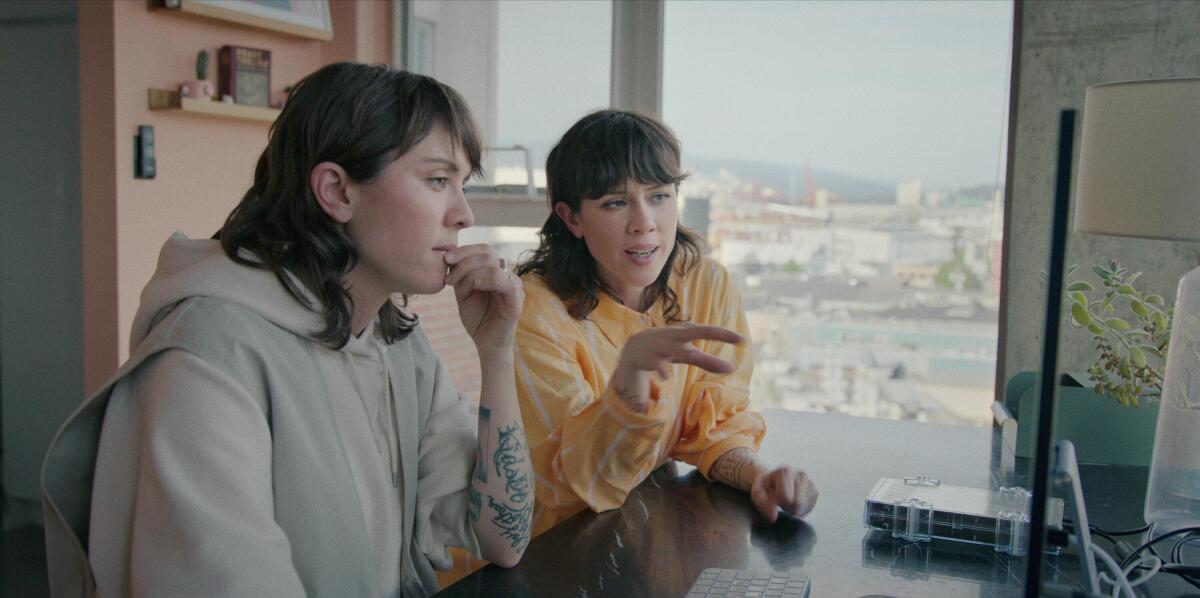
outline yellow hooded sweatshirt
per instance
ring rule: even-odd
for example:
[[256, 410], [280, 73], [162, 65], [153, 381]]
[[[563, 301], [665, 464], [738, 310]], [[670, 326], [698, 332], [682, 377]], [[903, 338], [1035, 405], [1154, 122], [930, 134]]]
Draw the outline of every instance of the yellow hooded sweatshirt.
[[[751, 343], [736, 345], [710, 341], [697, 342], [698, 349], [735, 363], [736, 371], [726, 375], [712, 374], [694, 366], [676, 364], [668, 380], [652, 376], [652, 407], [644, 414], [630, 410], [607, 385], [628, 337], [640, 331], [665, 324], [661, 300], [644, 313], [629, 309], [603, 293], [595, 310], [582, 321], [570, 316], [563, 302], [537, 273], [524, 275], [526, 298], [516, 337], [517, 390], [536, 476], [535, 536], [586, 507], [598, 512], [622, 506], [630, 491], [670, 457], [695, 465], [706, 478], [715, 459], [732, 449], [746, 447], [756, 451], [766, 430], [761, 415], [747, 410], [752, 366]], [[684, 273], [676, 272], [669, 284], [677, 295], [681, 316], [691, 323], [722, 326], [750, 337], [741, 299], [726, 270], [714, 260], [703, 257]]]

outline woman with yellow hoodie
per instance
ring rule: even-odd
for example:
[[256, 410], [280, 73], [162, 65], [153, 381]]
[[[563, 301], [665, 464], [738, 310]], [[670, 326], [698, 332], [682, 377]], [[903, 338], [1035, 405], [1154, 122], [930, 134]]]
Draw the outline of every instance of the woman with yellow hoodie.
[[586, 116], [567, 131], [548, 156], [546, 172], [552, 213], [540, 232], [540, 247], [517, 271], [525, 283], [526, 299], [517, 329], [517, 391], [536, 476], [535, 535], [585, 507], [599, 512], [621, 506], [632, 489], [669, 458], [694, 464], [705, 477], [748, 492], [758, 512], [774, 523], [779, 508], [801, 517], [812, 509], [819, 493], [805, 473], [787, 466], [769, 467], [755, 454], [766, 429], [761, 415], [747, 409], [752, 363], [746, 320], [740, 298], [726, 270], [714, 260], [700, 256], [698, 238], [678, 223], [678, 188], [683, 179], [680, 143], [663, 123], [632, 111], [602, 110]]

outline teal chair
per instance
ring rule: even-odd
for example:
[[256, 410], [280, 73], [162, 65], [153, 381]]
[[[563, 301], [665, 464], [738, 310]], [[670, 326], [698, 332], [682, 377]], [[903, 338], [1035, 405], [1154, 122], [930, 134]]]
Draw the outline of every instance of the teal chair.
[[[1055, 411], [1055, 439], [1068, 439], [1074, 443], [1078, 461], [1082, 463], [1142, 466], [1148, 466], [1151, 460], [1158, 409], [1158, 397], [1144, 397], [1137, 408], [1122, 407], [1118, 402], [1096, 394], [1092, 389], [1081, 385], [1075, 376], [1063, 374], [1058, 391], [1058, 401]], [[1014, 375], [1006, 384], [1004, 400], [1005, 407], [1018, 421], [1016, 457], [1028, 457], [1032, 455], [1037, 423], [1037, 401], [1040, 389], [1036, 372], [1026, 371]]]

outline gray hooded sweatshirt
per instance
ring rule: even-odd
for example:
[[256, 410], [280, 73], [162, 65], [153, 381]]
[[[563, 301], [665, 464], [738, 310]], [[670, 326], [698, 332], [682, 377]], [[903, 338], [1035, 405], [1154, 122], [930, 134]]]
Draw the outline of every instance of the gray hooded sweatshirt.
[[467, 401], [458, 394], [420, 329], [388, 346], [369, 330], [336, 351], [312, 338], [324, 325], [319, 315], [293, 299], [272, 272], [235, 264], [213, 240], [191, 240], [178, 233], [164, 245], [154, 277], [144, 289], [132, 329], [130, 359], [67, 420], [50, 447], [43, 468], [43, 497], [51, 588], [53, 596], [422, 596], [437, 590], [433, 569], [451, 566], [447, 546], [463, 546], [478, 555], [478, 544], [469, 524], [466, 495], [474, 458], [476, 423]]

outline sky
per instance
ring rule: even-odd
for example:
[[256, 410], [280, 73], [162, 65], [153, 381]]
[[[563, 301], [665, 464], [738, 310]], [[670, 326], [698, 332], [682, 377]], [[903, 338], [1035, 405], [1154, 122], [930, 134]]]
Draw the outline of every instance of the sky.
[[[868, 177], [886, 184], [918, 178], [929, 188], [948, 189], [1002, 181], [1013, 5], [1007, 0], [959, 1], [822, 2], [816, 1], [746, 2], [668, 0], [665, 13], [663, 117], [681, 139], [686, 155], [800, 165], [808, 161], [814, 169]], [[548, 146], [579, 116], [608, 104], [611, 39], [611, 4], [601, 0], [551, 3], [506, 0], [500, 4], [498, 142]]]

